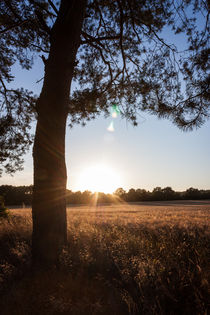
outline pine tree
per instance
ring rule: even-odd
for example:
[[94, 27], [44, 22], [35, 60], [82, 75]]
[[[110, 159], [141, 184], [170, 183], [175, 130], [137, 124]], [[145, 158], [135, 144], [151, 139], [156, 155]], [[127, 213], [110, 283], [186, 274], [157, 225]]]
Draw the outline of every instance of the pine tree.
[[[32, 142], [29, 130], [32, 119], [37, 119], [37, 124], [33, 150], [34, 164], [33, 221], [33, 261], [47, 265], [54, 264], [58, 259], [60, 251], [66, 240], [66, 207], [65, 203], [66, 181], [65, 150], [65, 132], [68, 114], [72, 124], [92, 119], [102, 112], [107, 113], [113, 103], [118, 105], [121, 115], [136, 125], [138, 112], [145, 111], [163, 118], [171, 119], [179, 128], [185, 130], [200, 126], [209, 115], [208, 36], [209, 29], [208, 22], [209, 15], [207, 2], [202, 0], [122, 0], [62, 0], [57, 2], [49, 0], [2, 0], [0, 4], [0, 68], [1, 122], [0, 135], [1, 161], [7, 171], [11, 173], [21, 167], [21, 156]], [[42, 59], [45, 65], [45, 70], [42, 91], [37, 100], [30, 92], [23, 89], [14, 90], [10, 88], [12, 81], [11, 67], [18, 61], [25, 69], [30, 69], [33, 61], [33, 55], [43, 53]], [[188, 46], [181, 53], [171, 39], [162, 36], [167, 34], [183, 34]], [[76, 90], [70, 91], [72, 80], [77, 81]]]

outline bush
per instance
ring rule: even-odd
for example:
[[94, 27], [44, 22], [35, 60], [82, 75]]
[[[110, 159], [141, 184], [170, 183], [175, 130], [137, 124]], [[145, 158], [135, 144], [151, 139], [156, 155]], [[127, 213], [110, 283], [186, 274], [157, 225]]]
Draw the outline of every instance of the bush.
[[8, 213], [7, 209], [4, 204], [4, 200], [3, 196], [0, 196], [0, 218], [3, 217], [8, 217]]

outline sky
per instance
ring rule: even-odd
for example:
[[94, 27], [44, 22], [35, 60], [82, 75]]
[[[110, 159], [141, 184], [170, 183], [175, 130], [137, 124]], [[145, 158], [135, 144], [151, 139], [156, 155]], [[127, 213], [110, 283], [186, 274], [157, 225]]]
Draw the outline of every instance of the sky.
[[[111, 119], [105, 119], [101, 118], [88, 124], [84, 127], [76, 126], [72, 129], [67, 129], [66, 146], [66, 159], [68, 174], [68, 182], [67, 187], [73, 191], [80, 190], [85, 190], [78, 182], [83, 172], [94, 165], [104, 165], [113, 171], [113, 177], [117, 174], [120, 179], [116, 188], [122, 187], [126, 190], [133, 188], [142, 188], [150, 190], [158, 186], [163, 187], [170, 186], [177, 191], [182, 191], [190, 187], [202, 189], [210, 189], [210, 144], [209, 140], [210, 130], [210, 121], [197, 130], [185, 133], [181, 131], [171, 123], [166, 120], [159, 120], [155, 117], [143, 114], [138, 126], [134, 127], [119, 118], [115, 119], [115, 132], [106, 131]], [[25, 157], [24, 171], [18, 172], [12, 177], [8, 175], [4, 175], [0, 180], [0, 184], [21, 185], [28, 185], [32, 184], [33, 177], [32, 162], [32, 155], [30, 151]], [[112, 174], [109, 174], [110, 178], [110, 186], [112, 182]], [[88, 183], [86, 188], [89, 190]]]
[[[210, 119], [199, 129], [189, 132], [184, 132], [180, 130], [168, 120], [161, 120], [156, 117], [143, 113], [139, 113], [138, 126], [134, 127], [129, 123], [119, 117], [112, 119], [111, 115], [106, 119], [102, 116], [95, 120], [87, 123], [85, 127], [77, 125], [71, 129], [67, 127], [66, 138], [66, 160], [68, 176], [67, 188], [75, 191], [79, 190], [94, 189], [93, 182], [98, 181], [99, 190], [110, 192], [122, 186], [126, 190], [133, 188], [142, 188], [152, 191], [156, 186], [164, 187], [169, 186], [178, 191], [183, 191], [190, 187], [201, 189], [210, 189]], [[17, 63], [13, 68], [13, 72], [16, 78], [12, 86], [23, 87], [33, 91], [39, 95], [43, 82], [35, 83], [43, 77], [43, 66], [41, 58], [35, 59], [35, 64], [31, 71], [22, 70]], [[0, 185], [29, 185], [33, 183], [33, 169], [32, 152], [30, 151], [25, 157], [24, 170], [16, 173], [13, 177], [4, 173], [0, 180]], [[112, 120], [114, 121], [114, 131], [107, 130]], [[35, 130], [35, 123], [31, 129]]]
[[[68, 175], [67, 187], [73, 191], [89, 189], [91, 179], [87, 170], [91, 167], [98, 165], [105, 167], [108, 178], [105, 178], [106, 186], [110, 186], [112, 190], [122, 187], [126, 190], [133, 188], [142, 188], [150, 190], [158, 186], [163, 187], [170, 186], [177, 191], [182, 191], [190, 187], [202, 189], [210, 189], [210, 119], [200, 128], [191, 132], [184, 132], [180, 130], [168, 120], [161, 120], [156, 117], [141, 112], [139, 116], [138, 126], [134, 127], [129, 123], [119, 117], [112, 119], [111, 115], [106, 120], [102, 116], [97, 119], [90, 122], [84, 127], [77, 125], [71, 129], [67, 127], [66, 140], [66, 160]], [[41, 60], [37, 59], [36, 66], [32, 71], [22, 71], [17, 64], [13, 70], [16, 74], [16, 81], [18, 85], [33, 90], [38, 94], [41, 88], [41, 83], [36, 83], [42, 76], [42, 67]], [[31, 150], [25, 157], [24, 170], [16, 173], [12, 178], [10, 175], [4, 174], [0, 179], [0, 185], [6, 184], [11, 185], [29, 185], [33, 183], [33, 169], [32, 154]], [[113, 119], [115, 131], [111, 132], [107, 130]], [[81, 174], [86, 174], [90, 179], [84, 179]]]

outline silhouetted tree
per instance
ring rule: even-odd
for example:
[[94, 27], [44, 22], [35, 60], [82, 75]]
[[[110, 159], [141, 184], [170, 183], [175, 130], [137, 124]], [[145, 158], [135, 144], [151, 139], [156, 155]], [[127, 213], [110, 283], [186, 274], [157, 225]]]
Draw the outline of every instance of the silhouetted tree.
[[152, 194], [152, 199], [155, 200], [162, 200], [163, 199], [163, 195], [161, 187], [157, 187], [153, 189]]
[[135, 202], [133, 201], [138, 201], [137, 196], [135, 189], [131, 188], [132, 189], [129, 189], [128, 193], [126, 195], [126, 200], [128, 201]]
[[[19, 168], [22, 154], [31, 142], [28, 130], [34, 109], [36, 113], [37, 124], [33, 152], [34, 162], [33, 239], [32, 245], [33, 260], [45, 264], [54, 264], [57, 260], [62, 246], [66, 241], [66, 195], [65, 134], [67, 115], [70, 114], [71, 124], [94, 118], [102, 111], [108, 113], [111, 104], [115, 103], [120, 106], [121, 115], [137, 125], [137, 111], [144, 111], [170, 119], [182, 129], [189, 129], [202, 124], [208, 114], [208, 96], [209, 80], [207, 73], [208, 6], [206, 1], [191, 0], [178, 1], [172, 0], [62, 0], [58, 1], [48, 0], [2, 0], [0, 4], [1, 23], [0, 28], [1, 39], [0, 46], [1, 64], [0, 89], [3, 111], [0, 133], [3, 139], [0, 144], [3, 152], [1, 159], [5, 164], [6, 170], [10, 172]], [[11, 66], [18, 60], [24, 68], [30, 68], [34, 54], [44, 52], [43, 60], [45, 65], [45, 72], [42, 90], [34, 108], [34, 98], [29, 92], [22, 90], [13, 90], [5, 84], [11, 82]], [[181, 53], [174, 45], [162, 38], [161, 31], [170, 28], [175, 34], [184, 33], [188, 41], [188, 47]], [[69, 98], [72, 79], [77, 81], [77, 88]], [[202, 14], [204, 21], [197, 26], [194, 16]], [[185, 93], [181, 93], [180, 79], [184, 79], [186, 86]], [[14, 164], [7, 164], [7, 160]]]
[[175, 199], [175, 191], [170, 187], [166, 187], [162, 189], [163, 196], [163, 200], [171, 200]]
[[202, 195], [200, 191], [196, 188], [192, 188], [192, 187], [188, 189], [187, 189], [185, 193], [184, 194], [184, 198], [187, 199], [202, 199]]
[[91, 200], [91, 194], [92, 196], [91, 192], [86, 190], [86, 192], [85, 190], [82, 194], [82, 203], [87, 204], [89, 204]]
[[118, 196], [119, 198], [125, 200], [126, 191], [122, 188], [120, 188], [116, 189], [116, 191], [114, 193], [114, 195]]
[[141, 201], [147, 201], [151, 200], [151, 194], [150, 192], [145, 190], [146, 189], [138, 189], [137, 188], [136, 193], [138, 196], [138, 200]]

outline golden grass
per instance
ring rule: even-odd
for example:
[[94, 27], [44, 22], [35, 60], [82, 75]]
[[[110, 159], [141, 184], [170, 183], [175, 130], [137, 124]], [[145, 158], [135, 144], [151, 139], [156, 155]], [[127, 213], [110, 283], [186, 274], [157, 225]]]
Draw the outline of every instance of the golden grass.
[[48, 273], [30, 273], [30, 238], [32, 225], [31, 218], [31, 209], [11, 209], [9, 220], [1, 220], [0, 231], [0, 280], [2, 301], [0, 307], [4, 314], [120, 314], [207, 314], [209, 295], [209, 276], [208, 261], [210, 257], [209, 247], [210, 203], [170, 203], [125, 204], [108, 206], [89, 207], [85, 206], [68, 208], [68, 245], [63, 251], [61, 258], [61, 270]]

